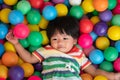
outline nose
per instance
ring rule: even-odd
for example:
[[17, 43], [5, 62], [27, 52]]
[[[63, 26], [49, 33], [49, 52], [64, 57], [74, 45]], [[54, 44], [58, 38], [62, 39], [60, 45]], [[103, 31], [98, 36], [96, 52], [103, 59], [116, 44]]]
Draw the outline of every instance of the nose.
[[58, 45], [62, 45], [63, 44], [63, 40], [61, 39], [58, 40]]

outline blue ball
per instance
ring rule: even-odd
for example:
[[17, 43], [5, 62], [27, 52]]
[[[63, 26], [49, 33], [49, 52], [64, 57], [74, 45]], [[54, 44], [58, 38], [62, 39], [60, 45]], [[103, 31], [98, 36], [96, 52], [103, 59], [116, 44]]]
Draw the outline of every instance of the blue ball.
[[55, 19], [57, 16], [57, 11], [55, 7], [53, 6], [49, 5], [45, 7], [42, 12], [43, 16], [45, 19], [50, 21], [51, 20]]
[[102, 51], [98, 49], [95, 49], [91, 51], [89, 55], [89, 57], [90, 61], [94, 64], [101, 64], [99, 63], [103, 62], [104, 58], [103, 53]]
[[6, 24], [0, 23], [0, 39], [4, 39], [5, 38], [7, 33], [8, 33], [8, 29]]
[[4, 46], [1, 44], [0, 45], [0, 57], [1, 57], [5, 50]]
[[90, 34], [94, 42], [97, 38], [99, 36], [94, 32], [92, 31]]
[[21, 11], [17, 10], [14, 10], [10, 12], [8, 16], [8, 19], [11, 24], [15, 25], [23, 22], [24, 18], [24, 16]]
[[3, 0], [0, 0], [0, 4], [3, 4]]
[[115, 47], [118, 51], [119, 53], [120, 51], [120, 40], [119, 40], [115, 42]]

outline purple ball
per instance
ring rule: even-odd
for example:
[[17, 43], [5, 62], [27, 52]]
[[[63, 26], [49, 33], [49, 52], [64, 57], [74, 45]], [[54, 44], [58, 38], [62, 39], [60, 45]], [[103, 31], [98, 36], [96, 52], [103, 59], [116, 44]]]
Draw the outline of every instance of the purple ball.
[[99, 13], [99, 17], [102, 21], [107, 22], [109, 22], [112, 18], [112, 12], [110, 10], [106, 10], [104, 11]]
[[105, 36], [107, 32], [108, 26], [106, 23], [101, 21], [101, 22], [96, 23], [93, 29], [94, 32], [99, 36]]
[[8, 72], [8, 76], [10, 79], [11, 80], [22, 80], [24, 77], [24, 70], [19, 66], [14, 66], [10, 68]]
[[64, 3], [64, 0], [52, 0], [52, 2], [56, 4], [60, 3]]
[[7, 8], [12, 9], [12, 7], [8, 5], [4, 4], [0, 5], [3, 7], [1, 8]]
[[34, 64], [35, 71], [36, 70], [41, 72], [42, 70], [42, 65], [39, 63], [38, 63]]

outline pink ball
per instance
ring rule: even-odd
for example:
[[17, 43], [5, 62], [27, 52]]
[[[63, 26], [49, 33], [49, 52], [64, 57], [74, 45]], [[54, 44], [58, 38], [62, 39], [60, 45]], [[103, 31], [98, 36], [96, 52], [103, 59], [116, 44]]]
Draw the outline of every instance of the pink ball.
[[114, 69], [119, 72], [120, 72], [120, 58], [117, 58], [114, 62]]
[[92, 46], [93, 41], [91, 36], [90, 35], [90, 34], [85, 33], [81, 35], [78, 40], [78, 44], [83, 48], [88, 48]]
[[120, 14], [120, 4], [117, 4], [115, 8], [112, 10], [113, 14]]
[[28, 80], [41, 80], [43, 79], [37, 76], [34, 75], [30, 77], [29, 76]]
[[14, 36], [18, 38], [19, 39], [24, 39], [29, 35], [30, 31], [27, 25], [26, 25], [22, 23], [20, 24], [18, 24], [14, 27], [13, 32]]
[[52, 2], [56, 4], [61, 3], [65, 2], [63, 1], [65, 0], [52, 0]]

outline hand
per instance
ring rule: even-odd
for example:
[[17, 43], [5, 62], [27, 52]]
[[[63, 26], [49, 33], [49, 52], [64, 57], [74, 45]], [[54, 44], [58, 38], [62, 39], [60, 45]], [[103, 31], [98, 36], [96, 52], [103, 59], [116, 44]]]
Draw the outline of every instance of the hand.
[[11, 29], [6, 36], [6, 39], [10, 42], [15, 45], [16, 44], [18, 43], [18, 38], [16, 38], [13, 34]]
[[115, 79], [113, 80], [120, 80], [120, 73], [115, 73], [114, 77]]

